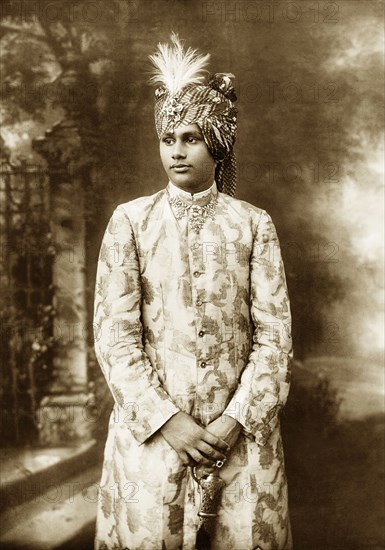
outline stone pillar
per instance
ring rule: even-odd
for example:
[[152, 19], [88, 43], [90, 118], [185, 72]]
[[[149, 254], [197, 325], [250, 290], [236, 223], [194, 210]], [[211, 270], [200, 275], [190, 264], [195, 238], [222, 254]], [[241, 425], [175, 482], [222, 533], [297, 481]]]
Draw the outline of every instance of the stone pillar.
[[86, 241], [84, 211], [84, 192], [82, 175], [87, 167], [80, 162], [81, 140], [75, 124], [69, 120], [56, 125], [42, 138], [35, 140], [34, 149], [47, 160], [50, 181], [51, 197], [51, 210], [53, 237], [57, 250], [53, 271], [53, 282], [55, 290], [55, 307], [56, 311], [54, 329], [56, 347], [54, 363], [54, 379], [48, 394], [42, 399], [38, 413], [40, 444], [45, 445], [54, 445], [90, 439], [93, 425], [93, 396], [88, 390], [87, 359], [87, 332], [88, 327], [85, 293], [86, 286], [85, 259]]

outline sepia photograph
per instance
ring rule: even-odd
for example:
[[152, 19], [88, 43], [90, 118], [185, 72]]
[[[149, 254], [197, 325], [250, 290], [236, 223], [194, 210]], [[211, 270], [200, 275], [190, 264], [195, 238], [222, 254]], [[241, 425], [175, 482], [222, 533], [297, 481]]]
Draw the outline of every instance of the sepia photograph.
[[379, 0], [0, 0], [0, 550], [381, 550], [385, 549], [384, 210], [384, 103], [385, 4]]

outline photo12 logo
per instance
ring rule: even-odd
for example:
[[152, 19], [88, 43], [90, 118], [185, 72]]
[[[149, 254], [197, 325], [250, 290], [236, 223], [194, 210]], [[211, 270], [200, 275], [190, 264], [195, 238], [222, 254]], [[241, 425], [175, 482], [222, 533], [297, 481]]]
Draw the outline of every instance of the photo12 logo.
[[311, 2], [293, 2], [269, 0], [264, 1], [256, 0], [245, 0], [237, 1], [228, 0], [224, 1], [211, 1], [202, 3], [202, 21], [210, 23], [216, 20], [223, 23], [227, 22], [240, 23], [270, 23], [278, 22], [297, 23], [301, 22], [306, 23], [337, 23], [340, 19], [340, 7], [338, 3], [329, 1]]
[[59, 23], [73, 23], [94, 24], [98, 22], [124, 21], [128, 23], [138, 21], [139, 5], [139, 0], [111, 0], [107, 1], [99, 0], [87, 0], [83, 1], [75, 0], [54, 0], [50, 1], [38, 0], [8, 0], [0, 3], [0, 17], [3, 18], [9, 17], [16, 18], [24, 22], [30, 22], [34, 17], [48, 24]]

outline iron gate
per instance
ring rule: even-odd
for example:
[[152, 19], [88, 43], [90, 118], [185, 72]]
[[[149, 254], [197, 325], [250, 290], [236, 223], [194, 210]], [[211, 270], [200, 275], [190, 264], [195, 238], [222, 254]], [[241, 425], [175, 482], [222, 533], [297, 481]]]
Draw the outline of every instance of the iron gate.
[[54, 314], [53, 299], [52, 269], [55, 252], [51, 235], [49, 178], [42, 166], [23, 161], [14, 165], [7, 160], [1, 162], [0, 179], [0, 328], [1, 332], [0, 347], [1, 374], [0, 387], [0, 441], [1, 445], [27, 445], [36, 443], [38, 431], [37, 411], [39, 402], [52, 378], [53, 370], [53, 318]]

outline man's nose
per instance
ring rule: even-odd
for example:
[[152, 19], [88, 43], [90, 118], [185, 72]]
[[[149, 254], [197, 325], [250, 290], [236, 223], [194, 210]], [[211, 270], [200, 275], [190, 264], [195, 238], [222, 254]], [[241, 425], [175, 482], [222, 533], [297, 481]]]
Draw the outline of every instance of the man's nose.
[[176, 142], [174, 146], [172, 154], [172, 158], [175, 160], [182, 158], [186, 158], [186, 154], [184, 151], [182, 144]]

